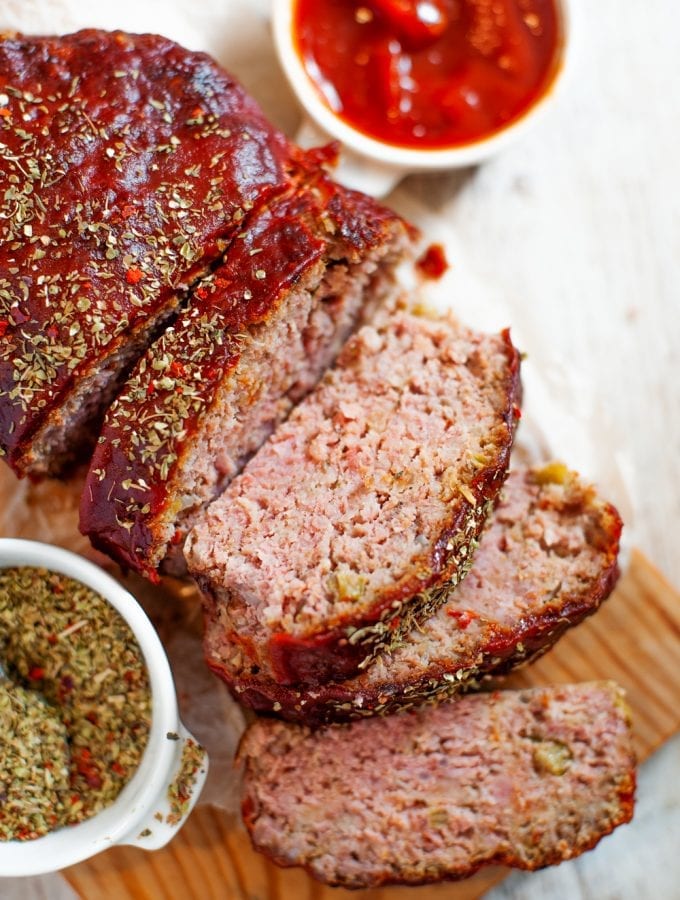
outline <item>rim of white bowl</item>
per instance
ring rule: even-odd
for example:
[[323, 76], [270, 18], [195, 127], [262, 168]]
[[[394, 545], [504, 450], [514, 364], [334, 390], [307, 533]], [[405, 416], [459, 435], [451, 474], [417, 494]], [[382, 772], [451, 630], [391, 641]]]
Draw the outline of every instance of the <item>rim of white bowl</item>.
[[490, 157], [512, 142], [531, 126], [557, 95], [571, 66], [573, 42], [575, 3], [571, 0], [555, 0], [561, 27], [561, 43], [551, 82], [535, 102], [519, 117], [488, 137], [465, 145], [441, 149], [414, 149], [381, 142], [352, 127], [333, 112], [321, 98], [296, 49], [293, 36], [293, 10], [297, 0], [273, 0], [272, 21], [275, 46], [279, 60], [290, 85], [306, 113], [327, 134], [358, 154], [390, 168], [408, 172], [437, 171], [473, 165]]
[[0, 541], [0, 569], [16, 566], [35, 566], [58, 572], [91, 588], [113, 606], [130, 626], [143, 655], [149, 677], [152, 702], [152, 718], [148, 741], [138, 768], [112, 805], [82, 823], [57, 829], [35, 840], [0, 842], [0, 876], [35, 875], [57, 870], [84, 860], [115, 844], [134, 829], [165, 790], [175, 755], [175, 742], [167, 739], [167, 733], [177, 731], [179, 720], [177, 701], [173, 678], [165, 651], [151, 622], [137, 600], [111, 576], [93, 563], [70, 551], [40, 542], [3, 537]]

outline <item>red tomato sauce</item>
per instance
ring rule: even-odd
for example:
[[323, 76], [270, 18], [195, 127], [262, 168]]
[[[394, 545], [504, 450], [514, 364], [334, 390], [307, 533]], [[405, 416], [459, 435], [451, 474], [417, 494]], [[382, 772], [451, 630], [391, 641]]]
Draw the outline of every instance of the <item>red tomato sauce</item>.
[[416, 260], [415, 265], [417, 272], [424, 278], [432, 280], [438, 280], [442, 278], [449, 268], [449, 264], [445, 252], [443, 245], [435, 243], [428, 246], [421, 256]]
[[522, 116], [549, 88], [559, 65], [560, 21], [554, 0], [322, 0], [296, 0], [293, 23], [296, 48], [308, 74], [328, 106], [346, 122], [367, 135], [390, 144], [412, 148], [439, 149], [468, 144], [492, 135]]

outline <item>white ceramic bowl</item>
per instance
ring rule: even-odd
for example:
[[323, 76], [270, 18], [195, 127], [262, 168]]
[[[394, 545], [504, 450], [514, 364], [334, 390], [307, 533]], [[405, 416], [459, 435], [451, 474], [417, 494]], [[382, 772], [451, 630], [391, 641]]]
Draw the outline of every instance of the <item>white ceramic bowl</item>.
[[[78, 555], [46, 544], [26, 540], [0, 539], [0, 568], [19, 566], [43, 567], [71, 577], [92, 589], [107, 600], [124, 618], [135, 635], [147, 665], [152, 697], [152, 722], [148, 742], [138, 769], [114, 803], [92, 818], [77, 825], [61, 828], [35, 840], [0, 842], [0, 876], [28, 876], [58, 870], [88, 858], [116, 844], [129, 844], [151, 850], [164, 846], [181, 827], [199, 795], [207, 775], [207, 760], [197, 776], [189, 806], [180, 822], [171, 825], [156, 819], [157, 812], [165, 818], [170, 809], [168, 790], [178, 772], [184, 742], [192, 737], [180, 723], [173, 679], [166, 655], [153, 626], [134, 597], [104, 571]], [[179, 735], [179, 740], [168, 739], [167, 734]], [[140, 835], [148, 829], [150, 833], [145, 838]]]
[[338, 170], [334, 174], [337, 180], [349, 187], [377, 196], [385, 196], [405, 174], [429, 171], [443, 171], [477, 164], [496, 154], [524, 133], [553, 101], [562, 82], [572, 56], [575, 10], [579, 0], [556, 0], [561, 22], [561, 45], [555, 74], [548, 90], [519, 118], [488, 138], [450, 149], [420, 150], [387, 144], [363, 134], [339, 117], [325, 104], [307, 73], [295, 47], [292, 22], [295, 0], [272, 0], [272, 23], [276, 50], [285, 74], [307, 117], [296, 139], [301, 146], [308, 147], [332, 138], [339, 140], [344, 147]]

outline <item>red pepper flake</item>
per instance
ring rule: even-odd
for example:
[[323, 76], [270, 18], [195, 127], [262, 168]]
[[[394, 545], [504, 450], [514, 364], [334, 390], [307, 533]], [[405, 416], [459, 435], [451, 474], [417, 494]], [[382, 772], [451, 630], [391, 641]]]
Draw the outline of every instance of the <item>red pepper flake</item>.
[[120, 776], [126, 775], [126, 770], [118, 761], [114, 761], [110, 767], [111, 771]]
[[422, 277], [433, 280], [437, 280], [441, 278], [450, 267], [446, 257], [443, 245], [439, 243], [432, 243], [416, 261], [415, 265], [417, 270]]
[[58, 697], [62, 703], [74, 689], [74, 683], [73, 678], [69, 675], [64, 675], [60, 680], [58, 691]]
[[198, 119], [202, 118], [205, 114], [205, 110], [200, 106], [196, 106], [192, 111], [191, 118]]
[[8, 118], [9, 116], [10, 118], [12, 114], [10, 109], [6, 107], [2, 107], [4, 108], [0, 108], [0, 116]]
[[32, 666], [29, 671], [29, 679], [31, 680], [38, 681], [43, 679], [45, 675], [45, 671], [44, 667], [38, 666]]
[[185, 366], [179, 361], [173, 360], [170, 365], [169, 370], [170, 374], [174, 377], [183, 377], [186, 372]]
[[195, 290], [195, 295], [201, 300], [205, 300], [208, 296], [208, 290], [204, 287], [200, 287]]
[[84, 778], [88, 786], [92, 788], [97, 789], [101, 787], [103, 783], [99, 770], [98, 764], [91, 761], [92, 755], [90, 750], [86, 747], [80, 749], [72, 757], [77, 769], [78, 774]]
[[518, 420], [522, 418], [522, 411], [520, 407], [516, 405], [514, 406], [513, 407], [513, 413], [514, 417]]
[[135, 206], [130, 204], [126, 204], [121, 211], [121, 216], [123, 219], [127, 219], [133, 215], [136, 210]]
[[132, 285], [136, 285], [143, 279], [144, 275], [143, 271], [140, 268], [132, 267], [127, 270], [125, 275], [127, 283]]
[[4, 336], [9, 326], [9, 322], [6, 320], [0, 320], [0, 338]]
[[458, 625], [461, 630], [466, 630], [474, 619], [478, 618], [477, 614], [469, 610], [451, 609], [447, 610], [447, 614], [456, 620]]

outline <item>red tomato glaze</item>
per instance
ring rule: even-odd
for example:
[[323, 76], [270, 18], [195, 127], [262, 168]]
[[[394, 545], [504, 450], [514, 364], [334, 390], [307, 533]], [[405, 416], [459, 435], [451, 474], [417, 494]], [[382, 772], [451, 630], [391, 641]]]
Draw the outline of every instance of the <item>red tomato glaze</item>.
[[427, 247], [415, 263], [416, 270], [423, 278], [435, 280], [441, 279], [449, 268], [449, 266], [443, 245], [438, 243], [433, 243]]
[[546, 92], [555, 76], [560, 38], [560, 23], [554, 0], [328, 0], [296, 0], [293, 23], [294, 37], [300, 58], [327, 105], [351, 126], [386, 143], [413, 148], [438, 149], [458, 146], [486, 138], [518, 118]]

